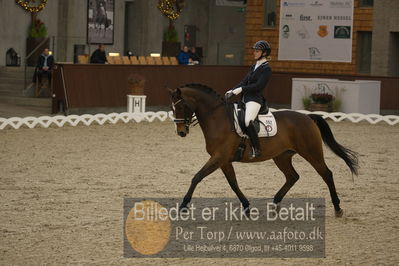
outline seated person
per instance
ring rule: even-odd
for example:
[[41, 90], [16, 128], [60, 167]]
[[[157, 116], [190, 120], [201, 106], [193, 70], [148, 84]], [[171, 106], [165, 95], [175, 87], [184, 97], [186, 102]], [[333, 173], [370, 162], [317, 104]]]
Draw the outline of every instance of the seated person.
[[105, 48], [104, 45], [100, 44], [97, 49], [93, 52], [90, 58], [90, 63], [95, 64], [103, 64], [108, 63], [106, 56]]
[[197, 54], [196, 49], [195, 47], [191, 47], [190, 51], [189, 52], [189, 56], [192, 60], [192, 63], [195, 64], [200, 64], [200, 60], [201, 60], [199, 55]]
[[182, 50], [179, 53], [177, 57], [179, 64], [183, 65], [187, 65], [192, 63], [192, 60], [189, 55], [188, 51], [188, 47], [186, 46], [184, 46]]
[[39, 56], [37, 64], [35, 71], [35, 76], [34, 74], [33, 82], [36, 82], [36, 76], [40, 84], [42, 84], [42, 78], [43, 76], [47, 76], [49, 83], [50, 84], [51, 84], [51, 80], [52, 70], [54, 66], [54, 58], [53, 56], [49, 54], [49, 49], [45, 48], [42, 54]]

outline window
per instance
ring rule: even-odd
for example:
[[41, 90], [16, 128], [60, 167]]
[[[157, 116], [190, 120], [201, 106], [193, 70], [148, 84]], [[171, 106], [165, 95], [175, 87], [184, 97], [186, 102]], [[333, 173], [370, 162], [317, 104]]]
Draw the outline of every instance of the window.
[[276, 0], [264, 0], [264, 27], [275, 27], [276, 23]]
[[372, 38], [372, 34], [371, 32], [367, 32], [363, 31], [365, 32], [358, 32], [357, 49], [357, 67], [358, 73], [370, 74], [371, 62], [371, 50]]
[[390, 39], [389, 56], [390, 54], [389, 60], [389, 64], [388, 75], [393, 76], [398, 76], [399, 78], [399, 53], [398, 49], [399, 45], [399, 32], [391, 32], [390, 35]]
[[373, 0], [360, 0], [360, 7], [373, 7]]

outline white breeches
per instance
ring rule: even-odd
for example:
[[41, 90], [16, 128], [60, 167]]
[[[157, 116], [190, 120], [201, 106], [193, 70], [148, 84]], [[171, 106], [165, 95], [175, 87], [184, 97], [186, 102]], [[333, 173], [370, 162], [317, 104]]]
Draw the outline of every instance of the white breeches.
[[255, 120], [255, 119], [257, 116], [261, 107], [261, 106], [259, 103], [252, 101], [245, 103], [246, 106], [245, 121], [246, 128], [249, 125], [250, 121]]

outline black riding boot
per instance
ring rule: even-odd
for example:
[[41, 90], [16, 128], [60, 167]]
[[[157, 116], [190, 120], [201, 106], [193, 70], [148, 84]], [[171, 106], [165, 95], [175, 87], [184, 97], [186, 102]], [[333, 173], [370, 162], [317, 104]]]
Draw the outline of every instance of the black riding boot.
[[260, 147], [258, 135], [255, 128], [253, 121], [250, 121], [249, 125], [247, 128], [247, 132], [246, 132], [250, 139], [253, 149], [252, 153], [250, 155], [251, 158], [256, 158], [261, 156], [261, 152]]

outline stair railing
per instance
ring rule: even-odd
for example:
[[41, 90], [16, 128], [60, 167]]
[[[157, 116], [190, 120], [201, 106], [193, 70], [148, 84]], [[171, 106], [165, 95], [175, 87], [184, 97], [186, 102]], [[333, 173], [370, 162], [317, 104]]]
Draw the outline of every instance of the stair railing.
[[27, 60], [42, 46], [45, 42], [49, 41], [50, 38], [48, 37], [41, 42], [25, 57], [24, 62], [24, 86], [23, 91], [25, 91], [27, 86], [26, 75], [27, 77]]

